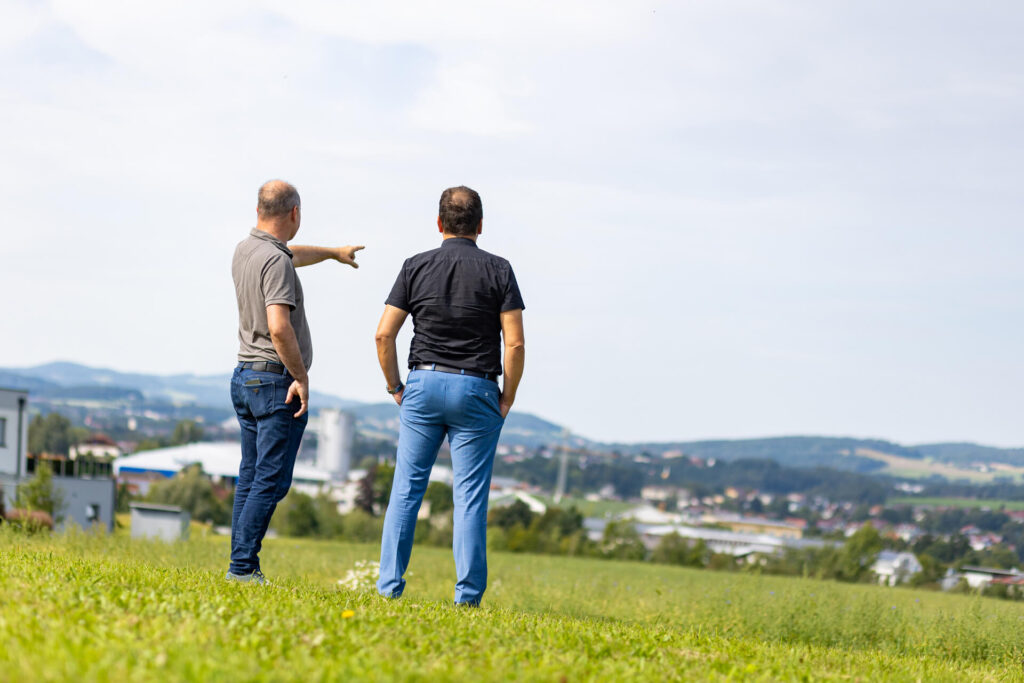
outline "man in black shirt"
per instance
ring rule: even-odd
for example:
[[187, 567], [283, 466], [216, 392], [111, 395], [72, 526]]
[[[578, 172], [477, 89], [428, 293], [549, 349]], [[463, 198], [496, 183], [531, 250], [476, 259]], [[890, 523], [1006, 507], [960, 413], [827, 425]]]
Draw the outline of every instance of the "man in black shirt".
[[[486, 528], [489, 490], [494, 456], [502, 425], [513, 404], [524, 366], [525, 352], [522, 317], [524, 304], [509, 261], [479, 249], [475, 243], [482, 230], [482, 205], [478, 193], [464, 186], [447, 189], [441, 196], [437, 225], [444, 238], [441, 247], [406, 259], [389, 296], [376, 335], [378, 357], [389, 391], [399, 405], [401, 422], [394, 479], [383, 531], [378, 592], [388, 597], [400, 597], [405, 587], [403, 576], [408, 565], [417, 516], [440, 445], [447, 434], [450, 443], [454, 480], [454, 552], [457, 574], [455, 603], [478, 606], [487, 585]], [[405, 386], [401, 381], [395, 339], [409, 312], [413, 317], [414, 331], [408, 363], [410, 371]], [[503, 387], [499, 390], [498, 377], [504, 371]], [[501, 337], [506, 348], [502, 364]]]

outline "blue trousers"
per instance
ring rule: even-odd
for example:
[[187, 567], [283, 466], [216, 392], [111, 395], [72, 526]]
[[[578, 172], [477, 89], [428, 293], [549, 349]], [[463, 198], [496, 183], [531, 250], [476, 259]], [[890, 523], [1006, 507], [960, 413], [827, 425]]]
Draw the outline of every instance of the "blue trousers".
[[456, 603], [479, 604], [487, 584], [486, 531], [489, 492], [495, 452], [503, 421], [499, 407], [499, 387], [494, 381], [463, 375], [417, 370], [409, 373], [400, 410], [400, 428], [394, 481], [384, 522], [378, 590], [383, 596], [400, 597], [407, 582], [402, 578], [409, 564], [417, 516], [439, 448], [446, 434], [449, 439], [454, 477], [454, 527], [453, 549], [457, 578], [454, 597]]
[[290, 487], [295, 460], [308, 418], [308, 412], [299, 418], [292, 417], [301, 405], [294, 397], [291, 404], [284, 403], [292, 380], [290, 375], [244, 369], [235, 367], [231, 383], [231, 397], [241, 429], [241, 459], [232, 515], [231, 552], [230, 572], [237, 574], [249, 574], [260, 569], [258, 554], [276, 505], [286, 494]]

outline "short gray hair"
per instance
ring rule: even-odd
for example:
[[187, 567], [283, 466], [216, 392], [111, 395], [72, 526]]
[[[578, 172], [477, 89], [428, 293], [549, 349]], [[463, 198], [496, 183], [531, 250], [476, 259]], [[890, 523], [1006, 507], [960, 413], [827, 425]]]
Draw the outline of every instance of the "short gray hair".
[[272, 180], [263, 184], [259, 189], [257, 210], [260, 217], [269, 218], [281, 217], [287, 215], [296, 207], [301, 205], [299, 194], [294, 186], [282, 180]]

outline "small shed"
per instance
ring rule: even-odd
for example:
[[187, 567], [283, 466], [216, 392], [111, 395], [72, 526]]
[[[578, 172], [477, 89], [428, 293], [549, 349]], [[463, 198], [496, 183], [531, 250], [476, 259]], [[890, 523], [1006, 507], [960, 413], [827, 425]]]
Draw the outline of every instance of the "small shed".
[[178, 506], [149, 503], [131, 503], [131, 538], [155, 538], [167, 541], [184, 540], [188, 538], [190, 525], [190, 513]]

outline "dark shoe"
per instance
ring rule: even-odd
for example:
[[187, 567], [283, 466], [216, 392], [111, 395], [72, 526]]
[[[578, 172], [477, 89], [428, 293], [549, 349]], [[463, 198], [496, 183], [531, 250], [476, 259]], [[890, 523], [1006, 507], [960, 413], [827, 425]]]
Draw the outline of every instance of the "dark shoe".
[[480, 602], [465, 602], [454, 602], [455, 607], [460, 608], [480, 608]]
[[225, 577], [228, 581], [232, 581], [242, 583], [253, 583], [263, 585], [268, 583], [264, 576], [260, 570], [256, 570], [250, 574], [236, 574], [229, 571]]

